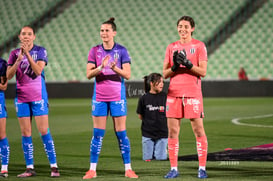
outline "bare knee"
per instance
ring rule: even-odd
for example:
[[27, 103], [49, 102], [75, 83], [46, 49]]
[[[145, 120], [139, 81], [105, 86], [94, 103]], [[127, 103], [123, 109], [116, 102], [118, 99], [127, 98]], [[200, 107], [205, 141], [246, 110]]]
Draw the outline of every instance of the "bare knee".
[[179, 137], [180, 127], [176, 126], [172, 127], [169, 127], [168, 130], [168, 134], [169, 136], [167, 137], [172, 138], [178, 138]]
[[191, 119], [191, 123], [193, 132], [196, 138], [197, 137], [202, 137], [206, 135], [205, 132], [203, 124], [203, 119], [199, 118], [197, 119]]
[[27, 137], [31, 136], [31, 128], [29, 127], [25, 127], [21, 128], [21, 131], [22, 135]]

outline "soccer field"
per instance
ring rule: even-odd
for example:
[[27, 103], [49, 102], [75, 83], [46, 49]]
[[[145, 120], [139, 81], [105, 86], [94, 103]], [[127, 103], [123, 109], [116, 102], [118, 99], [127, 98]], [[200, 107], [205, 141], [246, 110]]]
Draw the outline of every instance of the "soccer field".
[[[82, 177], [89, 168], [89, 146], [92, 133], [92, 122], [90, 114], [90, 99], [49, 99], [50, 107], [49, 119], [51, 132], [55, 142], [58, 164], [62, 177], [55, 179], [50, 178], [50, 171], [49, 164], [44, 151], [41, 139], [38, 134], [35, 122], [33, 120], [33, 135], [35, 167], [37, 173], [37, 177], [22, 179], [17, 179], [16, 175], [25, 171], [25, 166], [21, 144], [21, 136], [18, 122], [15, 114], [15, 110], [12, 99], [6, 101], [9, 116], [7, 120], [7, 134], [10, 145], [10, 153], [9, 176], [6, 180], [56, 180], [60, 181], [65, 180], [82, 180]], [[204, 122], [209, 144], [209, 153], [222, 151], [226, 148], [239, 149], [273, 142], [273, 98], [204, 98], [205, 117]], [[127, 130], [131, 143], [132, 150], [131, 154], [132, 160], [132, 166], [134, 170], [139, 176], [139, 180], [155, 181], [164, 180], [163, 177], [170, 169], [169, 161], [156, 161], [146, 162], [142, 161], [140, 121], [135, 113], [137, 104], [137, 98], [132, 98], [128, 100], [128, 109]], [[266, 161], [262, 162], [238, 161], [229, 162], [230, 161], [207, 161], [208, 180], [222, 181], [223, 180], [272, 180], [273, 176], [273, 163]], [[113, 129], [112, 119], [109, 119], [97, 170], [98, 177], [95, 180], [130, 180], [124, 177], [124, 169], [117, 142]], [[188, 120], [183, 120], [182, 123], [180, 137], [180, 147], [179, 156], [196, 154], [195, 139]], [[196, 178], [198, 165], [198, 161], [178, 161], [179, 166], [180, 176], [177, 180], [200, 180]], [[237, 125], [230, 121], [236, 118], [240, 122], [246, 125]], [[270, 115], [267, 117], [261, 117], [264, 115]]]

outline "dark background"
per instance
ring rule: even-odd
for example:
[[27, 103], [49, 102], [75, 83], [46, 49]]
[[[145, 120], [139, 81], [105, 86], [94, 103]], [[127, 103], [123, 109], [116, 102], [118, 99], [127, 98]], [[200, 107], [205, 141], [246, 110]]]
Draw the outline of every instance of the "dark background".
[[[269, 97], [273, 96], [273, 81], [239, 81], [202, 81], [202, 88], [204, 97]], [[49, 99], [52, 98], [91, 98], [93, 91], [93, 82], [78, 83], [76, 82], [68, 83], [47, 83], [47, 88]], [[126, 82], [127, 94], [128, 98], [134, 97], [138, 97], [144, 93], [143, 86], [143, 81], [136, 81], [134, 82]], [[5, 91], [6, 98], [15, 98], [15, 87], [16, 87], [15, 83], [9, 83], [7, 91]], [[164, 91], [167, 92], [169, 82], [166, 82], [164, 86]]]

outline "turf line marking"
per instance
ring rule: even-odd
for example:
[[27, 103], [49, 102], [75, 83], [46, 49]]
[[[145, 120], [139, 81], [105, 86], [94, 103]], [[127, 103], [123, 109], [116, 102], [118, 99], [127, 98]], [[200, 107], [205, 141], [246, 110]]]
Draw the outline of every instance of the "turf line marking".
[[269, 114], [267, 115], [263, 115], [248, 117], [235, 118], [231, 120], [232, 123], [236, 125], [241, 125], [246, 126], [257, 127], [272, 128], [273, 128], [273, 126], [269, 125], [263, 125], [255, 124], [241, 123], [240, 120], [249, 119], [265, 118], [269, 117], [273, 117], [273, 114]]

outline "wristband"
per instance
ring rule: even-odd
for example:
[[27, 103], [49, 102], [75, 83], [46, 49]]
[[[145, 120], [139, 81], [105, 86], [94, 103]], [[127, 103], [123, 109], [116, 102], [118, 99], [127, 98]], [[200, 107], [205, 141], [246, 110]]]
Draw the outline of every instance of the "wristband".
[[100, 72], [102, 69], [102, 65], [101, 65], [97, 67]]

